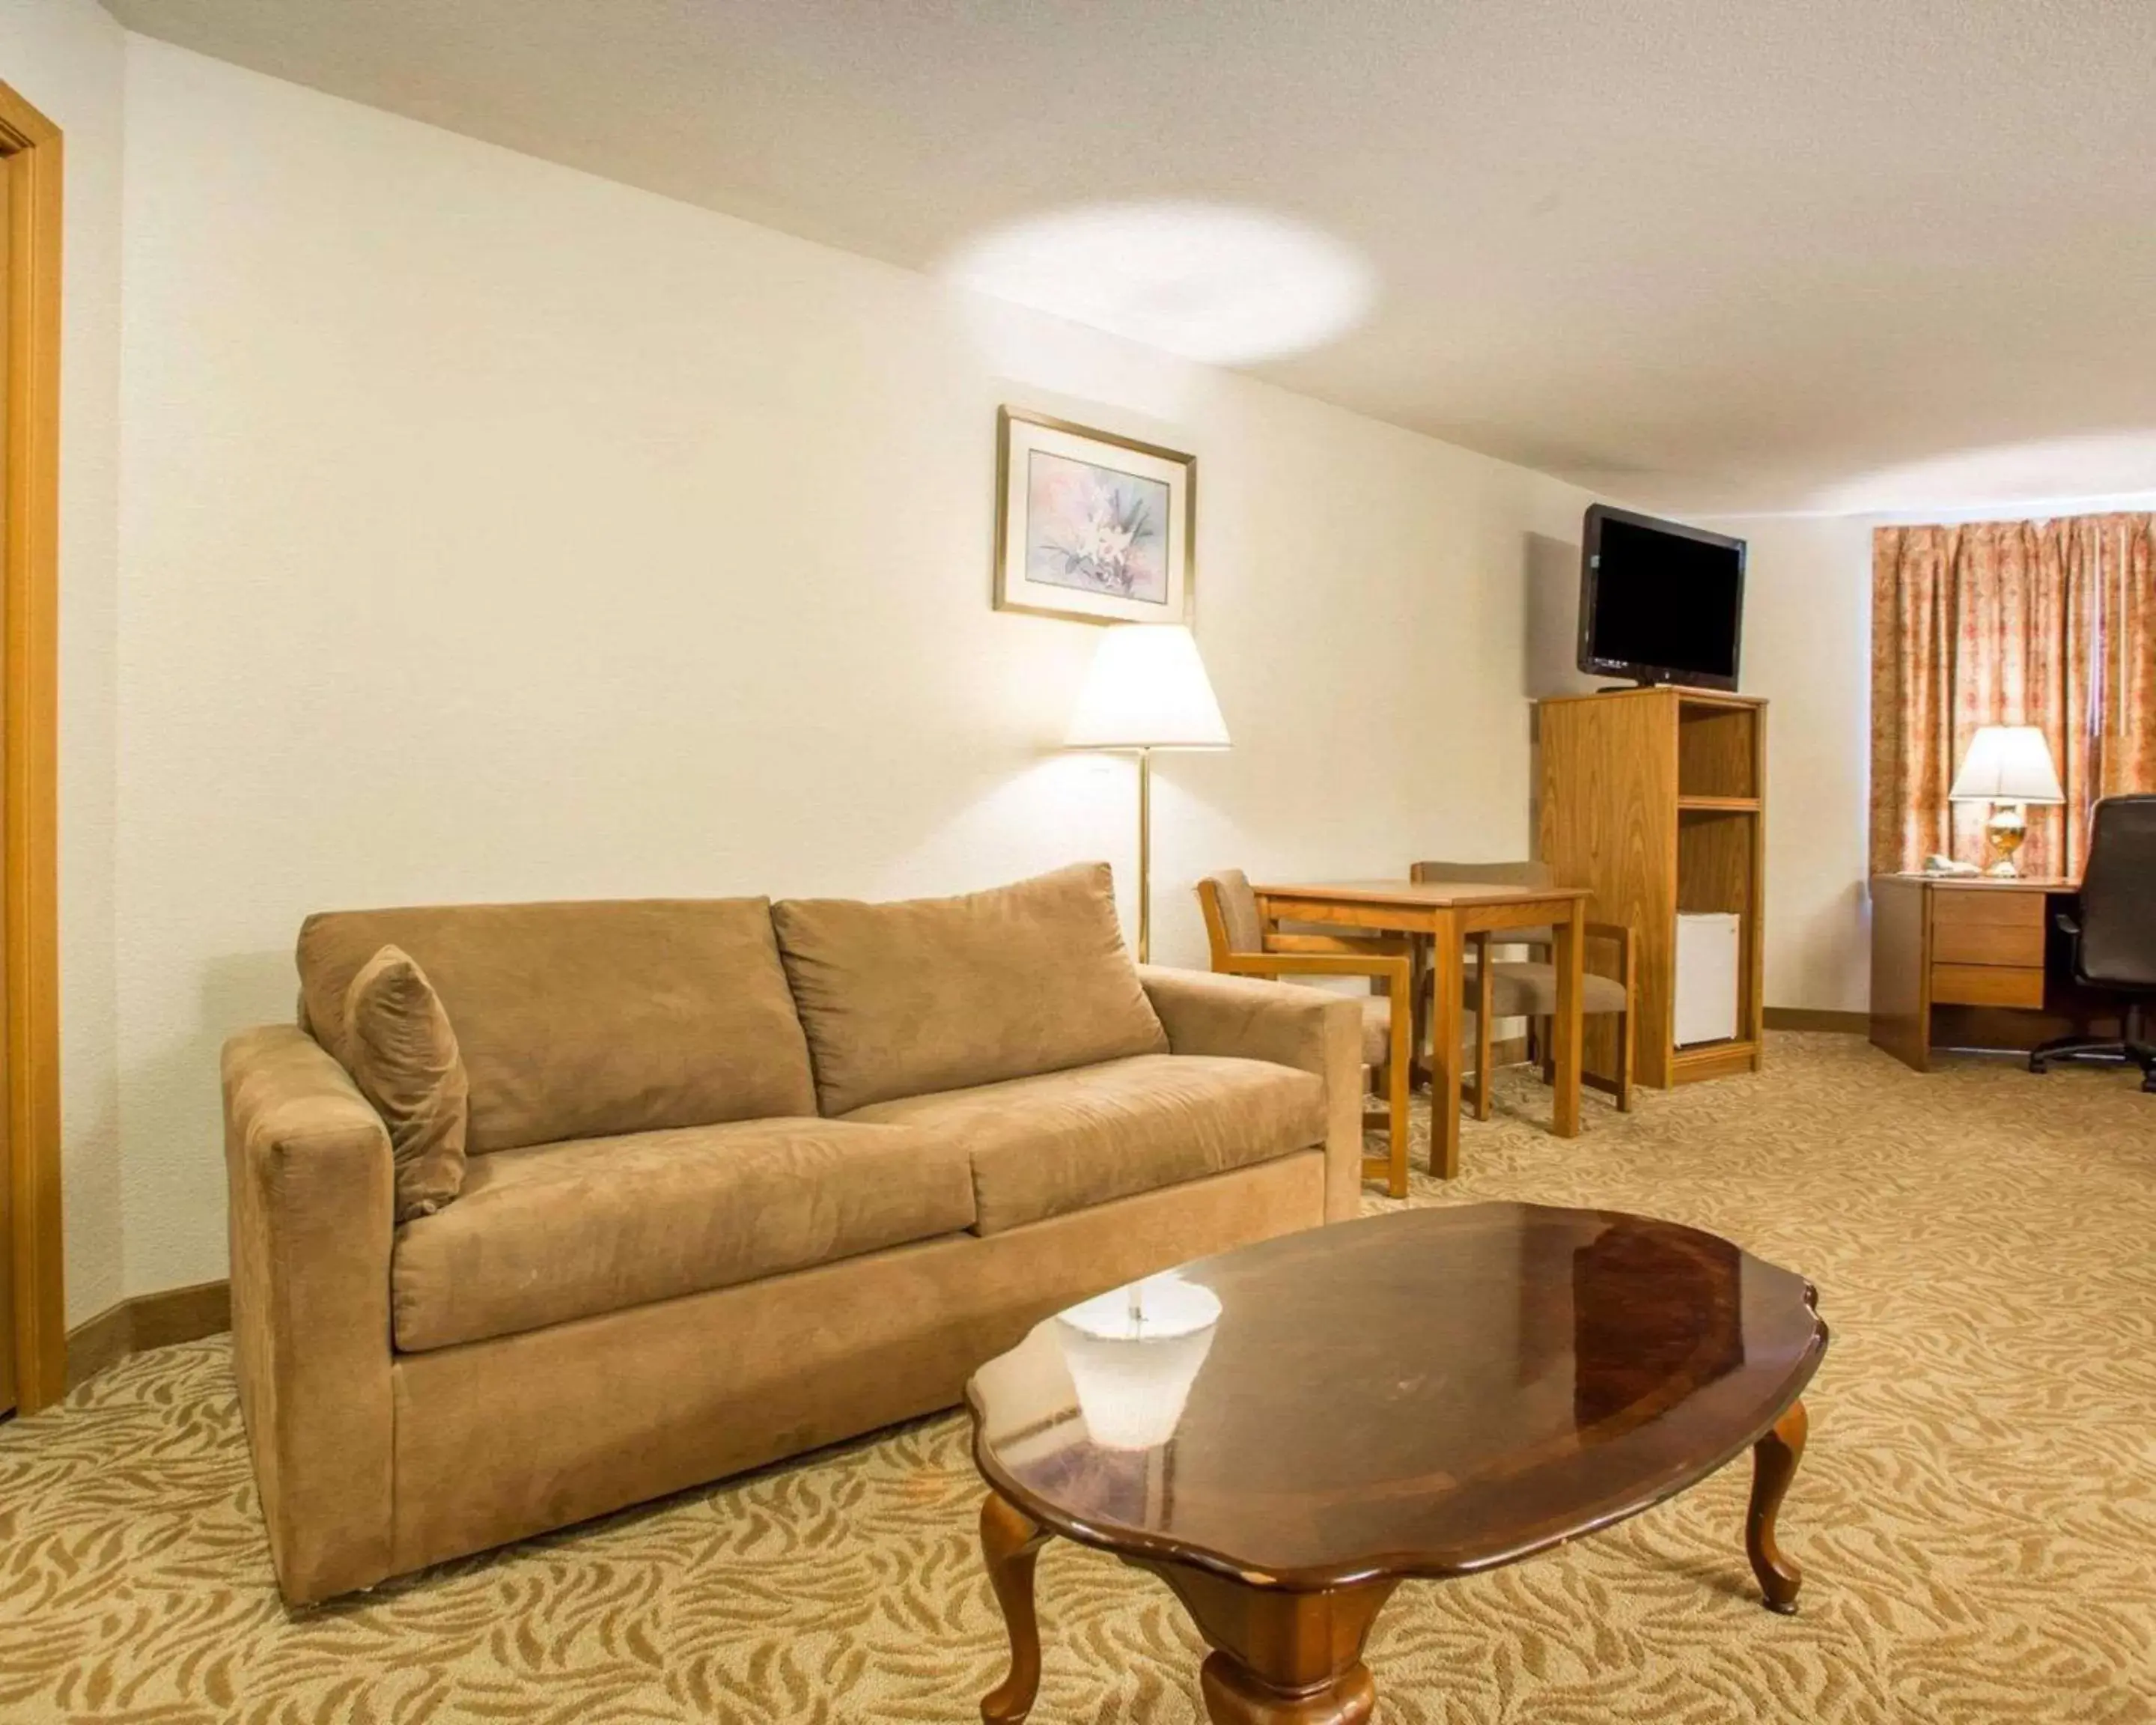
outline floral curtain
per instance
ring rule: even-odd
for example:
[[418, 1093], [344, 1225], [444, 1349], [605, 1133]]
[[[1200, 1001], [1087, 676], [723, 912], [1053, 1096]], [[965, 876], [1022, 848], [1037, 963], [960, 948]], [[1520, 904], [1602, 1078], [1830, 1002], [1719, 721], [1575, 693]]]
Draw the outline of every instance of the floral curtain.
[[2029, 809], [2029, 837], [2018, 860], [2025, 875], [2078, 876], [2084, 861], [2090, 809], [2101, 796], [2156, 789], [2156, 572], [2152, 572], [2152, 516], [2114, 515], [2046, 521], [1885, 528], [1874, 533], [1872, 758], [1871, 864], [1875, 873], [1915, 870], [1933, 852], [1982, 862], [1986, 806], [1949, 803], [1946, 795], [1978, 726], [1995, 723], [2036, 725], [2045, 732], [2066, 796], [2064, 809]]

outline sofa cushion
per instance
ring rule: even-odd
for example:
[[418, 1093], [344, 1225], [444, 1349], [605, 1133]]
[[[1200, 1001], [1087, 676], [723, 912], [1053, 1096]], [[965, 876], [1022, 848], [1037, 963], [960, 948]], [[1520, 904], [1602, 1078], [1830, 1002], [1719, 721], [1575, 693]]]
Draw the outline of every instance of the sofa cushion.
[[297, 957], [311, 1030], [350, 1071], [356, 1070], [341, 1009], [352, 976], [385, 943], [401, 947], [426, 970], [453, 1026], [470, 1081], [469, 1148], [474, 1152], [765, 1117], [814, 1115], [816, 1103], [805, 1042], [778, 958], [765, 899], [449, 906], [316, 914], [301, 926]]
[[357, 974], [346, 998], [346, 1032], [355, 1058], [351, 1075], [388, 1130], [393, 1151], [396, 1219], [400, 1221], [436, 1210], [459, 1195], [464, 1177], [469, 1112], [467, 1077], [452, 1027], [427, 977], [409, 956], [393, 945], [382, 947]]
[[778, 942], [812, 1052], [822, 1111], [835, 1117], [880, 1101], [1079, 1066], [1126, 1055], [1167, 1051], [1168, 1041], [1122, 941], [1106, 865], [1081, 865], [1004, 887], [955, 897], [879, 904], [829, 900], [782, 900], [772, 911]]
[[1232, 1057], [1147, 1055], [1075, 1069], [872, 1105], [848, 1116], [848, 1121], [908, 1127], [937, 1143], [961, 1147], [970, 1159], [978, 1232], [985, 1235], [1142, 1192], [1209, 1176], [1324, 1143], [1327, 1126], [1324, 1086], [1314, 1074], [1266, 1062]]
[[812, 1118], [748, 1122], [514, 1149], [474, 1161], [458, 1202], [398, 1230], [391, 1269], [394, 1341], [408, 1353], [510, 1334], [728, 1286], [967, 1229], [973, 1219], [973, 1191], [963, 1148], [901, 1128]]

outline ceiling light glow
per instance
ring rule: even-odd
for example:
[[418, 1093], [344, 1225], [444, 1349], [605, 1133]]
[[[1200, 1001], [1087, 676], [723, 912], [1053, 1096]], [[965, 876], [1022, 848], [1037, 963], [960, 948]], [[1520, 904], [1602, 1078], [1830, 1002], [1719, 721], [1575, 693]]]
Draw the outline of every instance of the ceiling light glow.
[[1376, 295], [1373, 273], [1360, 256], [1330, 236], [1300, 223], [1253, 209], [1197, 203], [1149, 202], [1082, 207], [1034, 218], [988, 234], [953, 254], [943, 274], [968, 288], [1132, 339], [1202, 362], [1236, 366], [1313, 348], [1350, 329], [1366, 315]]
[[1824, 489], [1808, 500], [1808, 513], [1906, 513], [1916, 510], [2038, 509], [2089, 501], [2137, 497], [2156, 492], [2156, 432], [2127, 430], [1964, 450], [1890, 468]]

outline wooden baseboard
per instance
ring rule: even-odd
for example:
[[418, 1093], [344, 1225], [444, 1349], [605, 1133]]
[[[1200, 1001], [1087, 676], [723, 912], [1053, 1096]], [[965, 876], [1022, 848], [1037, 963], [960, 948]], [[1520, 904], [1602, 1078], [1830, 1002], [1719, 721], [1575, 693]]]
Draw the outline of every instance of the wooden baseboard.
[[219, 1281], [135, 1296], [123, 1301], [69, 1331], [66, 1339], [66, 1386], [70, 1390], [112, 1365], [136, 1353], [213, 1335], [229, 1327], [229, 1283]]
[[1763, 1010], [1764, 1028], [1771, 1029], [1825, 1032], [1866, 1035], [1869, 1034], [1870, 1015], [1861, 1012], [1768, 1006]]

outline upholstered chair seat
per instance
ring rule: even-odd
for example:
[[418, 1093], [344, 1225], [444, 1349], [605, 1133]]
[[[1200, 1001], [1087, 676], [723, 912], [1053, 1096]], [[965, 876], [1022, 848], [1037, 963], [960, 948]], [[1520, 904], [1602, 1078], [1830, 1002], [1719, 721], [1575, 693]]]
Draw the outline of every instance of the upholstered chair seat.
[[1382, 1068], [1386, 1063], [1391, 1028], [1391, 1001], [1389, 996], [1373, 994], [1361, 997], [1359, 1003], [1362, 1013], [1362, 1048], [1364, 1064], [1373, 1069]]
[[[1499, 1018], [1544, 1018], [1555, 1014], [1558, 1003], [1557, 973], [1553, 964], [1522, 961], [1492, 961], [1491, 1000], [1493, 1016]], [[1588, 1015], [1622, 1013], [1627, 1009], [1626, 992], [1621, 982], [1589, 972], [1583, 977], [1583, 1012]], [[1466, 967], [1464, 999], [1470, 1010], [1476, 1004], [1479, 984], [1476, 966], [1471, 961]]]

